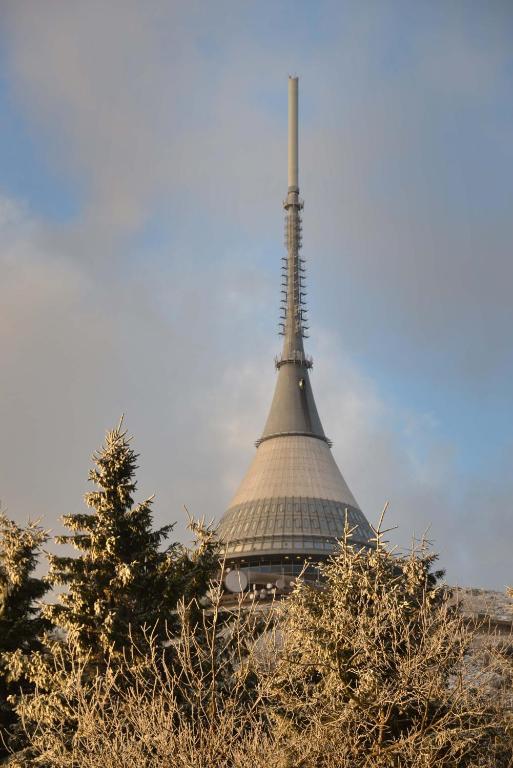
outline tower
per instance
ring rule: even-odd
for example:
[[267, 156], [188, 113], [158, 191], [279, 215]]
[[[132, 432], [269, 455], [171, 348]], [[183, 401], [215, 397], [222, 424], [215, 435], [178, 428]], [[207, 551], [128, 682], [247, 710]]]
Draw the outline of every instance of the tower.
[[264, 583], [274, 575], [296, 575], [308, 560], [313, 564], [325, 559], [335, 549], [344, 529], [346, 517], [353, 531], [353, 542], [365, 545], [374, 534], [348, 487], [332, 455], [330, 442], [324, 432], [317, 410], [310, 381], [313, 360], [303, 351], [307, 327], [305, 297], [305, 260], [300, 256], [303, 201], [299, 198], [298, 157], [298, 77], [288, 77], [288, 193], [284, 202], [286, 255], [282, 260], [282, 310], [280, 327], [283, 338], [282, 352], [275, 360], [277, 379], [274, 395], [263, 433], [256, 443], [256, 455], [220, 523], [218, 533], [222, 540], [227, 566], [251, 570], [251, 581], [256, 581], [259, 573]]

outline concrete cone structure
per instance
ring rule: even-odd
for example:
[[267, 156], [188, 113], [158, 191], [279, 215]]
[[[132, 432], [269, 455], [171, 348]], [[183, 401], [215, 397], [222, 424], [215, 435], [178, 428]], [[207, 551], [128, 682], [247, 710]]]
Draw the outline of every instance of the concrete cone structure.
[[306, 318], [304, 276], [304, 259], [300, 258], [302, 201], [299, 197], [298, 158], [298, 78], [290, 77], [289, 82], [288, 192], [284, 203], [287, 256], [283, 258], [282, 305], [281, 331], [284, 337], [282, 353], [276, 360], [278, 376], [271, 408], [253, 460], [219, 526], [219, 535], [223, 543], [227, 566], [250, 569], [252, 581], [258, 572], [293, 575], [302, 569], [306, 560], [314, 563], [323, 560], [335, 549], [343, 531], [346, 518], [354, 531], [352, 540], [366, 546], [373, 533], [335, 462], [317, 411], [309, 376], [313, 360], [305, 354]]

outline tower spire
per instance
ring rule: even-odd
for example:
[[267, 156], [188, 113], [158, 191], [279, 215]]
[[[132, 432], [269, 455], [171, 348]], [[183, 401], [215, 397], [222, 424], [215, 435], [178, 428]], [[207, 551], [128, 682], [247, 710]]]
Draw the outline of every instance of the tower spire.
[[313, 367], [313, 359], [305, 354], [303, 339], [307, 337], [305, 271], [305, 261], [300, 255], [302, 243], [302, 227], [301, 214], [304, 204], [299, 195], [298, 150], [298, 77], [289, 77], [288, 84], [288, 192], [283, 204], [285, 211], [285, 245], [288, 253], [282, 259], [282, 289], [280, 334], [284, 337], [281, 355], [274, 359], [279, 373], [273, 400], [263, 434], [256, 444], [278, 435], [307, 435], [327, 441], [317, 410], [307, 371]]
[[268, 417], [253, 460], [219, 525], [219, 534], [229, 566], [248, 570], [252, 583], [265, 585], [279, 576], [301, 573], [305, 559], [319, 562], [335, 550], [347, 520], [352, 530], [355, 542], [366, 545], [373, 534], [336, 464], [318, 414], [310, 382], [311, 359], [304, 352], [306, 324], [304, 261], [301, 257], [301, 214], [303, 203], [299, 196], [298, 139], [298, 77], [288, 77], [288, 188], [285, 202], [285, 241], [287, 252], [283, 257], [282, 302], [282, 321], [283, 347], [280, 355], [275, 361], [278, 371], [274, 395]]

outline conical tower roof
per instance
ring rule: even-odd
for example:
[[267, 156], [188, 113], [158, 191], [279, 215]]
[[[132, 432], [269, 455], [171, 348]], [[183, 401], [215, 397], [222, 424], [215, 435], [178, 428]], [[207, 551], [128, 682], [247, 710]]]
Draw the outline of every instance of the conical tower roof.
[[300, 255], [301, 241], [301, 214], [303, 203], [299, 196], [298, 173], [298, 78], [289, 78], [289, 127], [288, 192], [284, 205], [287, 255], [283, 258], [281, 331], [284, 338], [282, 353], [275, 361], [278, 375], [270, 411], [253, 460], [219, 525], [219, 535], [223, 542], [226, 557], [230, 560], [238, 560], [254, 567], [265, 562], [276, 562], [280, 559], [313, 557], [320, 560], [334, 550], [343, 531], [346, 518], [353, 529], [354, 542], [366, 544], [372, 536], [372, 530], [347, 485], [332, 455], [330, 442], [325, 435], [316, 406], [309, 375], [313, 362], [304, 352], [304, 340], [307, 332], [304, 277], [305, 265]]

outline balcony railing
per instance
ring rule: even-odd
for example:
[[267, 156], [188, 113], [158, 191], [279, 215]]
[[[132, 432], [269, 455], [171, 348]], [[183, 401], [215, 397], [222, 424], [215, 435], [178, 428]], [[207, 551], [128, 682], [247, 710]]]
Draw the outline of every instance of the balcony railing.
[[287, 354], [281, 354], [275, 357], [275, 365], [278, 370], [283, 364], [290, 363], [306, 367], [307, 369], [311, 369], [313, 366], [313, 358], [301, 351], [295, 350]]

